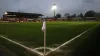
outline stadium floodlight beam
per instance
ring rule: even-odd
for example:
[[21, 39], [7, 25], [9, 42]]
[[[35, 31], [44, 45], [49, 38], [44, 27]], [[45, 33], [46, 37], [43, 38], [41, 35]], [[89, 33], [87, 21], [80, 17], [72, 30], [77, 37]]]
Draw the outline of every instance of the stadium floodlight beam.
[[3, 14], [7, 15], [9, 13], [6, 12]]
[[55, 13], [57, 8], [56, 4], [53, 4], [52, 9], [53, 11], [54, 9], [54, 17], [55, 19], [55, 14], [57, 13]]

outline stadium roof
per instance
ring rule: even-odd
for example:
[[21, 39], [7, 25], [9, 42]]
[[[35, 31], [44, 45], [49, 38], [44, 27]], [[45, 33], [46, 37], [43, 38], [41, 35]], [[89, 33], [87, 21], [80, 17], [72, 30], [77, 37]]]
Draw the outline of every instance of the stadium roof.
[[33, 13], [29, 13], [17, 12], [9, 12], [7, 11], [3, 14], [9, 17], [23, 17], [32, 18], [36, 17], [43, 16], [42, 14]]

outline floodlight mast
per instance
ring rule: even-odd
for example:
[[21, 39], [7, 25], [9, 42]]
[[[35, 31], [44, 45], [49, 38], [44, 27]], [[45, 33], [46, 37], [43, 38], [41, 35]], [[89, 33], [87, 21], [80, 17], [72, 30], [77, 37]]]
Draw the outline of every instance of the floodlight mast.
[[55, 3], [54, 5], [53, 3], [52, 10], [54, 10], [54, 17], [55, 19], [56, 11], [57, 7]]

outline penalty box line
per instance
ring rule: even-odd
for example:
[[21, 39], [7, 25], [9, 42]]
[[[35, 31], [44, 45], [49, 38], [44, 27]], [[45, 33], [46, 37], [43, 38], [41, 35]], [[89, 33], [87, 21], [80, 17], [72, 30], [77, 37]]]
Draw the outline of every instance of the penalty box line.
[[98, 25], [97, 23], [96, 25], [83, 32], [75, 37], [64, 43], [59, 46], [52, 51], [48, 52], [46, 55], [50, 54], [50, 53], [55, 51], [68, 44], [74, 40], [78, 38], [90, 30]]

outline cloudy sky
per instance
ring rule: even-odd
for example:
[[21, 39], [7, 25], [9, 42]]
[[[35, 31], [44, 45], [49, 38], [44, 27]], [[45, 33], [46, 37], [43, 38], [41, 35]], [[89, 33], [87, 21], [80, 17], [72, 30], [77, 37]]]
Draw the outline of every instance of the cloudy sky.
[[53, 11], [51, 9], [52, 5], [55, 4], [57, 5], [57, 9], [56, 13], [61, 13], [63, 16], [64, 13], [68, 13], [73, 14], [74, 13], [78, 14], [82, 12], [83, 13], [84, 13], [89, 10], [93, 10], [97, 12], [100, 12], [100, 0], [0, 0], [0, 16], [6, 11], [14, 11], [18, 12], [18, 11], [22, 12], [35, 13], [41, 13], [46, 16], [53, 16]]

